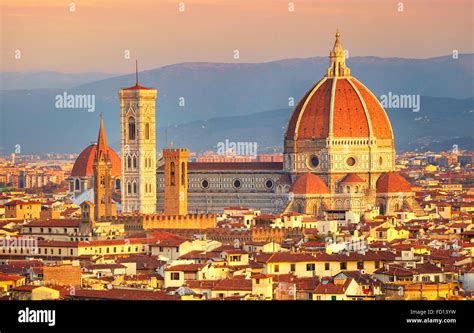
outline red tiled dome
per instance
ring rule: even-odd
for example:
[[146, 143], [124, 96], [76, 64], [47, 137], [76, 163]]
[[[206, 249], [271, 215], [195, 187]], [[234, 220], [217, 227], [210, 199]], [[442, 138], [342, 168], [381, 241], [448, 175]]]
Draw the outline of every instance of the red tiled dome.
[[341, 180], [341, 183], [365, 183], [365, 180], [363, 179], [358, 175], [354, 173], [351, 173], [347, 175]]
[[346, 77], [326, 77], [320, 81], [304, 96], [295, 109], [288, 124], [286, 135], [286, 139], [321, 139], [328, 138], [332, 123], [333, 137], [338, 138], [368, 138], [371, 133], [378, 139], [393, 139], [392, 132], [389, 120], [384, 110], [379, 102], [369, 89], [352, 76]]
[[404, 192], [412, 192], [411, 186], [405, 178], [396, 172], [389, 172], [380, 176], [376, 183], [376, 187], [377, 193], [383, 193]]
[[291, 187], [290, 191], [295, 194], [325, 194], [330, 193], [329, 189], [324, 181], [318, 176], [314, 174], [310, 173], [306, 173], [303, 175], [299, 176]]
[[[94, 158], [96, 153], [97, 145], [95, 144], [91, 144], [81, 152], [76, 160], [71, 173], [71, 177], [86, 177], [93, 176], [93, 168]], [[112, 166], [112, 177], [120, 176], [121, 172], [121, 159], [117, 154], [112, 148], [108, 147], [108, 152], [111, 160]]]
[[393, 139], [392, 129], [388, 118], [383, 108], [374, 95], [360, 82], [350, 74], [350, 70], [345, 63], [345, 52], [341, 44], [339, 31], [337, 32], [334, 47], [330, 54], [330, 65], [324, 78], [314, 85], [299, 102], [290, 119], [285, 136], [287, 140], [308, 139], [325, 139], [331, 135], [335, 138], [368, 138], [372, 136], [378, 139]]

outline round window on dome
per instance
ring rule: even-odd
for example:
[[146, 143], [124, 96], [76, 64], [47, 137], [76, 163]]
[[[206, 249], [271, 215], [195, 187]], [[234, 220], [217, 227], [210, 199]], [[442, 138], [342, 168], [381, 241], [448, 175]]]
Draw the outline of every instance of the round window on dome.
[[273, 181], [269, 179], [265, 182], [265, 185], [267, 189], [271, 189], [273, 186]]
[[354, 157], [349, 157], [346, 161], [346, 163], [347, 165], [352, 167], [353, 166], [356, 164], [356, 161]]
[[233, 183], [234, 188], [238, 188], [237, 189], [241, 187], [241, 181], [239, 179], [235, 179]]
[[314, 155], [310, 157], [310, 163], [311, 167], [316, 168], [318, 167], [320, 162], [318, 156]]
[[204, 180], [201, 181], [201, 187], [205, 189], [207, 189], [209, 186], [209, 181], [204, 179]]

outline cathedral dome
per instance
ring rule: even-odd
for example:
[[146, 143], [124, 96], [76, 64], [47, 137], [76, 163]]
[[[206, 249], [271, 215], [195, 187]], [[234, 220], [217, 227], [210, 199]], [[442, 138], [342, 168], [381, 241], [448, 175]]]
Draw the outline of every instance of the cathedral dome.
[[376, 187], [377, 193], [383, 193], [404, 192], [412, 192], [411, 186], [405, 178], [396, 172], [389, 172], [380, 176], [376, 183]]
[[322, 178], [312, 173], [305, 173], [297, 178], [291, 187], [290, 192], [297, 194], [326, 194], [330, 193], [329, 189], [325, 183]]
[[[88, 177], [93, 176], [93, 169], [94, 159], [96, 152], [97, 146], [96, 144], [92, 144], [87, 147], [81, 152], [76, 160], [72, 169], [71, 176], [74, 177]], [[112, 177], [121, 176], [121, 159], [117, 154], [112, 148], [108, 147], [108, 152], [111, 160], [112, 166]]]
[[335, 138], [366, 138], [373, 137], [377, 139], [393, 139], [392, 129], [388, 118], [382, 106], [370, 90], [350, 74], [350, 70], [345, 64], [345, 56], [339, 39], [340, 35], [337, 33], [334, 47], [330, 54], [331, 64], [324, 78], [314, 85], [299, 102], [292, 115], [288, 124], [285, 139], [296, 141], [298, 139], [324, 139], [331, 136]]

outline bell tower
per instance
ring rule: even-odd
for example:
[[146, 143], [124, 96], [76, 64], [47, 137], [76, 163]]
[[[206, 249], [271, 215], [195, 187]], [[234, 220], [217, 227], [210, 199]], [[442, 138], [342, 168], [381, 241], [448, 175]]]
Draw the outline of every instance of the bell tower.
[[163, 155], [165, 164], [164, 167], [164, 180], [165, 184], [164, 189], [164, 213], [171, 215], [187, 215], [187, 195], [188, 179], [187, 174], [189, 151], [184, 148], [180, 148], [176, 149], [163, 149]]
[[155, 103], [157, 95], [157, 90], [139, 85], [138, 80], [138, 70], [136, 67], [136, 82], [134, 86], [121, 89], [119, 93], [120, 103], [121, 143], [122, 165], [122, 212], [138, 212], [146, 214], [152, 214], [156, 213], [156, 164]]
[[109, 149], [107, 143], [102, 114], [100, 116], [100, 125], [96, 149], [93, 166], [94, 176], [94, 220], [98, 221], [111, 216], [116, 215], [116, 205], [112, 202], [113, 180], [111, 175], [112, 165], [109, 153]]

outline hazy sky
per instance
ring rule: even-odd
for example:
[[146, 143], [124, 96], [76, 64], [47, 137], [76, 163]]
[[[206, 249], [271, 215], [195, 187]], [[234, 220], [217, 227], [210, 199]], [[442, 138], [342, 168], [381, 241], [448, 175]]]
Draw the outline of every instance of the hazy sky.
[[[450, 54], [457, 49], [460, 53], [473, 52], [473, 20], [474, 12], [472, 0], [408, 0], [404, 1], [374, 0], [177, 0], [1, 0], [1, 71], [50, 70], [69, 72], [94, 71], [120, 73], [130, 72], [134, 67], [134, 59], [138, 57], [141, 70], [187, 61], [232, 62], [259, 62], [298, 57], [326, 56], [333, 43], [336, 27], [341, 31], [343, 45], [351, 56], [367, 55], [387, 57], [424, 58]], [[234, 49], [239, 51], [240, 59], [234, 59]], [[21, 58], [15, 60], [16, 50], [21, 51]], [[186, 6], [184, 12], [180, 12], [180, 1]], [[126, 50], [130, 50], [130, 60], [124, 57]], [[289, 11], [292, 2], [295, 10]], [[398, 10], [403, 3], [403, 12]]]

